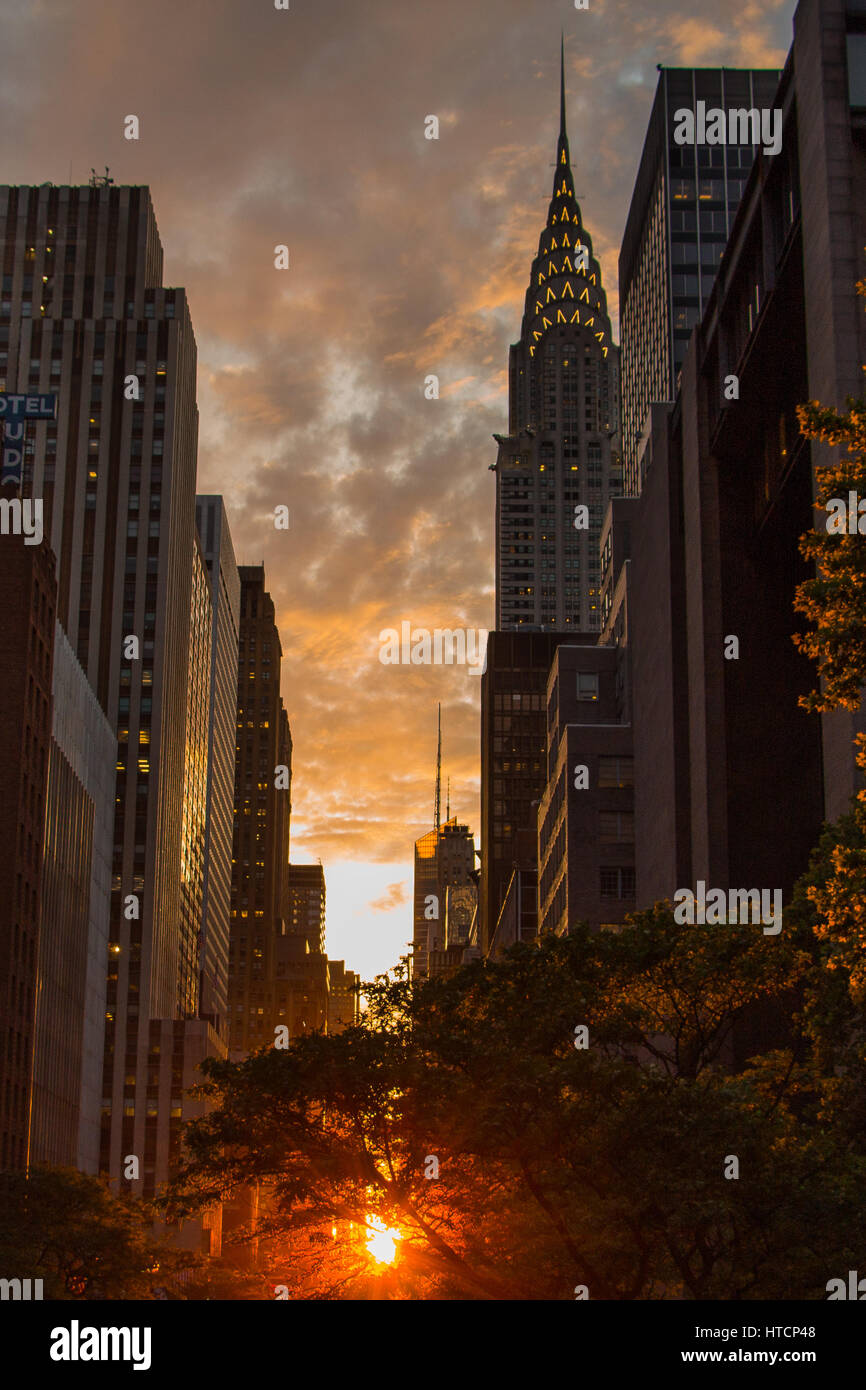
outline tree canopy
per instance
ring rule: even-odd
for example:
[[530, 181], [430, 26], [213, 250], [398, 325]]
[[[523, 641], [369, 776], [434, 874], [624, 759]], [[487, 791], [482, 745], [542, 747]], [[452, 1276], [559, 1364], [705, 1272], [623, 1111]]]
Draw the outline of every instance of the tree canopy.
[[44, 1299], [152, 1299], [154, 1286], [173, 1287], [175, 1276], [192, 1262], [190, 1256], [151, 1236], [152, 1212], [136, 1200], [115, 1198], [99, 1179], [72, 1169], [34, 1166], [29, 1172], [0, 1171], [0, 1271], [6, 1277], [42, 1279]]
[[[332, 1037], [308, 1036], [237, 1063], [208, 1060], [206, 1091], [216, 1108], [187, 1129], [188, 1158], [166, 1202], [175, 1215], [189, 1214], [253, 1179], [267, 1196], [266, 1234], [273, 1281], [294, 1297], [531, 1298], [823, 1298], [828, 1269], [847, 1269], [863, 1239], [866, 1181], [862, 1141], [851, 1134], [836, 1077], [821, 1071], [811, 1037], [825, 1001], [819, 948], [807, 925], [772, 940], [745, 926], [681, 928], [662, 903], [613, 934], [577, 927], [572, 935], [514, 947], [502, 960], [471, 964], [451, 978], [411, 984], [403, 970], [370, 986], [365, 1024]], [[757, 1052], [744, 1070], [736, 1061], [738, 1031], [758, 1029], [768, 1008], [790, 1020], [790, 1047]], [[363, 1241], [370, 1221], [400, 1233], [394, 1266], [377, 1273]]]

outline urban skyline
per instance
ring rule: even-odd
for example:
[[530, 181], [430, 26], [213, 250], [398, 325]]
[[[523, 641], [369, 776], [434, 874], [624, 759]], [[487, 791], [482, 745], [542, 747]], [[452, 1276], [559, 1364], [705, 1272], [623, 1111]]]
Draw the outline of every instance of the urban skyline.
[[[525, 14], [510, 15], [477, 77], [499, 79], [479, 107], [464, 68], [441, 73], [450, 100], [377, 89], [370, 110], [381, 133], [407, 99], [419, 109], [373, 163], [351, 162], [356, 127], [330, 161], [353, 80], [367, 82], [386, 45], [356, 43], [326, 123], [270, 182], [279, 141], [234, 152], [249, 109], [229, 132], [222, 188], [205, 182], [206, 150], [180, 199], [158, 109], [126, 93], [118, 159], [77, 180], [0, 181], [1, 727], [7, 853], [0, 873], [0, 1300], [59, 1299], [616, 1301], [686, 1303], [858, 1299], [866, 1210], [862, 1098], [866, 1077], [866, 653], [862, 633], [866, 370], [866, 0], [797, 0], [783, 48], [757, 12], [725, 38], [710, 19], [665, 12], [617, 47], [621, 0], [575, 0], [546, 57], [522, 54]], [[259, 110], [282, 111], [274, 61], [328, 26], [280, 0], [250, 20], [240, 81]], [[225, 19], [194, 70], [181, 134], [221, 138], [223, 114], [203, 123], [193, 97], [202, 72], [213, 87], [235, 14]], [[143, 168], [149, 130], [178, 232], [172, 266], [159, 187]], [[341, 36], [304, 57], [303, 80], [342, 54]], [[502, 101], [506, 71], [533, 96]]]
[[[671, 4], [629, 15], [627, 46], [615, 13], [506, 4], [493, 31], [481, 12], [459, 12], [464, 51], [477, 59], [454, 67], [445, 8], [425, 38], [421, 87], [403, 64], [407, 35], [384, 4], [368, 12], [376, 44], [352, 43], [357, 21], [336, 11], [249, 16], [243, 23], [254, 71], [225, 58], [237, 17], [228, 5], [212, 11], [202, 63], [180, 73], [180, 53], [200, 50], [198, 22], [170, 12], [177, 47], [149, 47], [161, 24], [158, 5], [145, 35], [117, 14], [111, 34], [100, 35], [99, 94], [64, 73], [88, 71], [95, 6], [82, 8], [74, 33], [61, 24], [41, 37], [37, 71], [25, 22], [9, 18], [7, 43], [21, 86], [19, 108], [3, 113], [17, 137], [3, 164], [6, 182], [69, 181], [81, 183], [107, 163], [116, 182], [150, 185], [165, 251], [165, 283], [186, 288], [198, 344], [200, 429], [198, 491], [224, 495], [238, 563], [265, 563], [285, 649], [283, 685], [299, 759], [294, 784], [293, 858], [327, 865], [330, 947], [367, 978], [394, 963], [411, 938], [412, 842], [429, 829], [436, 750], [436, 704], [443, 704], [444, 759], [454, 813], [479, 831], [477, 687], [463, 672], [378, 667], [377, 633], [407, 617], [429, 627], [493, 628], [493, 433], [505, 430], [508, 345], [517, 338], [529, 267], [549, 199], [557, 128], [560, 28], [565, 27], [566, 86], [575, 187], [599, 256], [617, 343], [617, 257], [657, 79], [656, 64], [780, 67], [788, 47], [793, 3], [756, 14]], [[151, 87], [112, 72], [110, 44], [140, 52], [140, 72], [161, 71], [166, 93], [155, 107]], [[274, 533], [268, 515], [279, 501], [291, 510], [291, 530]], [[440, 401], [425, 401], [422, 382], [429, 371], [441, 374]], [[139, 142], [123, 139], [123, 117], [134, 111], [142, 120]], [[273, 246], [284, 241], [291, 251], [289, 271], [273, 270]], [[424, 117], [439, 111], [440, 141], [424, 140]], [[58, 134], [57, 113], [65, 104], [77, 117]], [[348, 210], [356, 226], [349, 240], [341, 232]], [[315, 79], [325, 63], [331, 72], [326, 91]], [[358, 345], [358, 314], [372, 340]], [[351, 307], [340, 286], [354, 285]], [[213, 101], [215, 79], [227, 96]]]

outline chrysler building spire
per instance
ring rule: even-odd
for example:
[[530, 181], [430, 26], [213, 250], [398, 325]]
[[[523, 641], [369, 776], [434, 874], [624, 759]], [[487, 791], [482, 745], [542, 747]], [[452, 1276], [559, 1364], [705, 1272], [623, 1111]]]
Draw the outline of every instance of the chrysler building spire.
[[567, 150], [566, 119], [565, 84], [564, 63], [564, 33], [561, 38], [561, 107], [560, 130], [559, 140], [561, 145], [564, 141]]

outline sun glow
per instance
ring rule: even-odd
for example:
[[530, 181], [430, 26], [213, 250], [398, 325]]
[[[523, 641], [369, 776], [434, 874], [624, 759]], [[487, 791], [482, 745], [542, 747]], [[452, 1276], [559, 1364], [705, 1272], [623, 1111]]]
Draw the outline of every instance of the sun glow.
[[374, 1259], [383, 1264], [391, 1264], [395, 1258], [397, 1242], [399, 1238], [399, 1232], [395, 1229], [386, 1227], [379, 1217], [372, 1215], [367, 1215], [367, 1224], [371, 1228], [368, 1232], [366, 1242], [368, 1251]]

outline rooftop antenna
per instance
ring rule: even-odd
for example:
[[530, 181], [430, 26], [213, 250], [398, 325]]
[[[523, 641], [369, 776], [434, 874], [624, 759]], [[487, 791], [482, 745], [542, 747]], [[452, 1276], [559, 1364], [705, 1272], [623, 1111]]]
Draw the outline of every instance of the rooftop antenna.
[[446, 785], [446, 823], [451, 820], [450, 813], [450, 777], [448, 777]]
[[103, 175], [97, 175], [95, 170], [91, 165], [91, 178], [89, 181], [90, 187], [106, 187], [114, 184], [114, 180], [109, 173], [109, 166], [105, 166], [105, 171]]
[[441, 820], [441, 750], [442, 746], [441, 737], [441, 702], [438, 706], [438, 740], [437, 763], [434, 812], [435, 829], [439, 831]]

